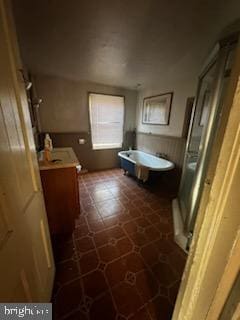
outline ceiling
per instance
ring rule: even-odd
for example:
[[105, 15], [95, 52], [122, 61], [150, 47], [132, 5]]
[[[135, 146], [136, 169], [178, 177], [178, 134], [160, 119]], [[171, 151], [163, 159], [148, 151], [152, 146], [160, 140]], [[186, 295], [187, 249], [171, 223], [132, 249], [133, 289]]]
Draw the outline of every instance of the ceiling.
[[136, 89], [138, 84], [145, 88], [168, 79], [176, 78], [180, 80], [184, 77], [190, 79], [197, 74], [204, 59], [218, 37], [221, 29], [240, 15], [240, 5], [238, 0], [187, 0], [183, 1], [179, 0], [72, 0], [65, 1], [60, 0], [12, 0], [20, 46], [24, 62], [32, 73], [48, 74], [76, 80], [84, 80], [111, 85]]

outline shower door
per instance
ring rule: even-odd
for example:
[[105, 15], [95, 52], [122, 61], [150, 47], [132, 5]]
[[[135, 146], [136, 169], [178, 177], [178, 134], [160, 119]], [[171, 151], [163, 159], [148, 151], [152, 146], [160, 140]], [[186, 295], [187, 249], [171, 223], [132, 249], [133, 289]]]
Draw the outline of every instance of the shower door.
[[193, 231], [194, 225], [207, 170], [210, 155], [213, 141], [219, 125], [220, 124], [222, 104], [229, 78], [235, 45], [231, 42], [221, 47], [204, 71], [200, 77], [198, 89], [189, 132], [185, 155], [184, 165], [179, 193], [179, 203], [183, 221], [185, 234], [187, 235]]

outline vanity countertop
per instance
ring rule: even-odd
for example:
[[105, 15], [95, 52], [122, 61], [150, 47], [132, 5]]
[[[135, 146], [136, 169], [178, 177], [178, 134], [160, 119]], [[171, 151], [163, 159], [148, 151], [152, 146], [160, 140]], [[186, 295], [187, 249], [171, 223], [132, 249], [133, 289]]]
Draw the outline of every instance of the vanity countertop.
[[80, 166], [77, 158], [72, 148], [54, 148], [51, 153], [51, 161], [49, 162], [45, 161], [44, 158], [44, 151], [40, 151], [38, 154], [39, 167], [41, 171], [42, 170], [56, 169], [74, 167]]

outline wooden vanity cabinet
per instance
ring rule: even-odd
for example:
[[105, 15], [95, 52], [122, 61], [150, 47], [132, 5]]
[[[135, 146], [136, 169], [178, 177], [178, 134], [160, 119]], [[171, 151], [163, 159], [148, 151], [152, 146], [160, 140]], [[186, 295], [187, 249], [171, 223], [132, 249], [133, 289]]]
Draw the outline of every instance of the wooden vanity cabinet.
[[48, 219], [50, 231], [52, 235], [67, 233], [71, 233], [74, 229], [75, 225], [75, 221], [80, 213], [79, 191], [78, 178], [78, 173], [76, 163], [72, 162], [72, 167], [68, 162], [68, 166], [64, 161], [48, 166], [40, 165], [40, 172], [44, 196]]

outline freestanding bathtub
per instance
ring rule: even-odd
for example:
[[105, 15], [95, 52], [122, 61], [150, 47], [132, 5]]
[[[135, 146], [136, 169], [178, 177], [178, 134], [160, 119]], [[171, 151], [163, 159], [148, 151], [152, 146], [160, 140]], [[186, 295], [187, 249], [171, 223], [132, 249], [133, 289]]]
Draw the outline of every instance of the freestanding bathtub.
[[174, 168], [174, 164], [170, 161], [166, 160], [138, 150], [131, 150], [127, 151], [122, 151], [117, 154], [120, 158], [121, 162], [121, 166], [124, 171], [130, 173], [130, 174], [135, 176], [136, 174], [136, 170], [135, 166], [138, 165], [146, 167], [149, 169], [149, 174], [152, 175], [156, 172], [156, 174], [163, 171], [168, 171]]

